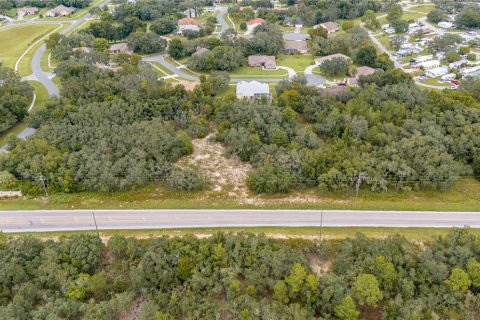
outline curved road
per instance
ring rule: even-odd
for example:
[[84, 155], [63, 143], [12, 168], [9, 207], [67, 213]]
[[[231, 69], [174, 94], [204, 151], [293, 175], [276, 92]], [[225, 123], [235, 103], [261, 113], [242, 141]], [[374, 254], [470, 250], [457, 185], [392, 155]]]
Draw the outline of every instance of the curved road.
[[[99, 229], [151, 229], [174, 228], [223, 227], [243, 227], [274, 226], [295, 227], [312, 226], [339, 227], [461, 227], [468, 225], [473, 228], [480, 228], [480, 212], [430, 212], [412, 211], [408, 212], [394, 211], [314, 210], [95, 210], [95, 217]], [[0, 229], [4, 232], [32, 232], [82, 230], [93, 230], [95, 227], [91, 210], [75, 210], [29, 211], [21, 210], [19, 211], [0, 211]]]
[[225, 21], [225, 16], [228, 12], [228, 8], [223, 6], [215, 5], [215, 7], [219, 12], [219, 14], [217, 16], [217, 20], [218, 22], [221, 26], [221, 31], [217, 36], [219, 39], [223, 33], [228, 29], [228, 24], [226, 20]]

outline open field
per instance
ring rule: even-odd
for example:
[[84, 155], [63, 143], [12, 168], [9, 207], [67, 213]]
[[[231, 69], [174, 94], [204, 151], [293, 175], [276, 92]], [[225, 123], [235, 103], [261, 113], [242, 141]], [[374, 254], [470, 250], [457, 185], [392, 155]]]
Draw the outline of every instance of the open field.
[[288, 195], [282, 194], [262, 196], [248, 194], [247, 201], [240, 202], [238, 198], [229, 195], [229, 191], [179, 192], [169, 190], [157, 183], [133, 190], [115, 192], [111, 193], [101, 192], [82, 192], [74, 194], [52, 194], [47, 202], [39, 198], [31, 198], [23, 200], [0, 201], [0, 210], [33, 209], [111, 209], [118, 208], [144, 209], [159, 208], [194, 209], [257, 208], [274, 209], [278, 208], [287, 209], [340, 209], [375, 210], [410, 210], [451, 211], [480, 211], [480, 182], [471, 178], [466, 178], [459, 181], [449, 190], [444, 192], [431, 190], [403, 192], [394, 190], [382, 193], [378, 193], [367, 190], [361, 190], [358, 197], [352, 194], [336, 194], [321, 192], [317, 189], [299, 190]]
[[415, 6], [408, 9], [409, 10], [419, 12], [426, 14], [427, 14], [434, 9], [435, 9], [435, 5], [431, 4], [433, 5], [425, 5]]
[[[369, 237], [380, 238], [384, 238], [392, 235], [399, 234], [411, 240], [422, 241], [422, 242], [431, 240], [434, 236], [442, 236], [446, 235], [449, 229], [445, 228], [391, 228], [369, 227], [284, 227], [256, 227], [240, 228], [237, 227], [233, 228], [196, 228], [174, 229], [125, 230], [103, 230], [99, 231], [100, 237], [104, 239], [117, 235], [128, 237], [147, 238], [152, 237], [193, 235], [202, 236], [208, 236], [220, 232], [243, 233], [265, 234], [266, 236], [279, 239], [290, 238], [301, 238], [315, 240], [319, 240], [321, 235], [321, 240], [345, 239], [343, 238], [354, 237], [358, 233], [362, 233]], [[97, 234], [93, 230], [91, 231], [40, 232], [38, 233], [10, 233], [7, 235], [13, 237], [30, 235], [42, 238], [57, 238], [74, 234]], [[470, 234], [480, 236], [480, 229], [470, 229]]]
[[[20, 62], [18, 66], [18, 71], [19, 75], [23, 76], [27, 76], [32, 74], [31, 63], [33, 57], [37, 49], [44, 44], [44, 41], [40, 41], [40, 42], [30, 49]], [[48, 57], [48, 52], [41, 57], [41, 64], [43, 60], [42, 70], [46, 72], [50, 72], [54, 70], [49, 68], [48, 69], [48, 65], [47, 61]], [[57, 25], [52, 23], [52, 30], [49, 31], [49, 33], [56, 30], [58, 32], [67, 27], [67, 24], [61, 24]], [[44, 67], [45, 64], [45, 69]]]
[[32, 25], [18, 26], [1, 30], [0, 31], [0, 58], [3, 62], [3, 65], [7, 67], [14, 68], [16, 62], [23, 52], [28, 49], [30, 45], [40, 38], [56, 28], [58, 28], [58, 25], [46, 24], [44, 25], [36, 24]]

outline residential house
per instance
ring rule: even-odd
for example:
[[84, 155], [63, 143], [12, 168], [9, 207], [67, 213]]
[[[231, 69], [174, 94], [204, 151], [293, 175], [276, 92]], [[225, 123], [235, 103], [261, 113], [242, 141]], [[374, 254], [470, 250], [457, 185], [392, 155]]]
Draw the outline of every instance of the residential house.
[[201, 25], [200, 21], [196, 20], [192, 18], [184, 18], [179, 20], [178, 19], [177, 25], [180, 33], [184, 30], [188, 30], [199, 31], [200, 29], [200, 25]]
[[271, 101], [272, 97], [268, 83], [261, 83], [257, 81], [241, 81], [237, 83], [236, 91], [236, 95], [238, 99], [260, 99], [265, 98]]
[[466, 60], [459, 60], [461, 61], [456, 61], [449, 64], [449, 68], [454, 69], [461, 69], [459, 68], [463, 67], [473, 64], [470, 61]]
[[320, 88], [318, 89], [318, 93], [320, 94], [324, 94], [337, 95], [341, 94], [347, 91], [348, 89], [347, 87], [343, 86], [329, 86], [331, 87]]
[[264, 19], [260, 18], [254, 18], [256, 19], [249, 20], [247, 23], [247, 29], [246, 33], [248, 34], [252, 33], [255, 28], [260, 25], [265, 23], [266, 22]]
[[197, 8], [190, 8], [184, 11], [183, 10], [183, 15], [189, 18], [198, 18], [200, 16], [199, 12]]
[[431, 69], [440, 67], [441, 64], [439, 60], [427, 60], [429, 61], [424, 61], [417, 64], [418, 67], [423, 67], [425, 69]]
[[73, 7], [67, 7], [63, 5], [60, 5], [46, 12], [45, 15], [47, 17], [68, 16], [73, 13], [76, 9]]
[[438, 23], [439, 27], [440, 27], [444, 29], [451, 29], [455, 27], [455, 25], [453, 23], [445, 21], [442, 21]]
[[472, 76], [478, 76], [480, 73], [480, 66], [476, 66], [474, 67], [461, 69], [461, 73], [463, 77]]
[[265, 69], [274, 70], [278, 67], [276, 67], [276, 63], [275, 56], [259, 55], [252, 55], [248, 57], [248, 65], [251, 67], [262, 67]]
[[129, 47], [127, 43], [116, 43], [118, 44], [113, 44], [109, 46], [109, 52], [113, 54], [123, 53], [132, 54], [133, 52]]
[[423, 62], [428, 61], [433, 59], [433, 55], [427, 55], [423, 56], [419, 56], [410, 60], [410, 65], [415, 67], [419, 64]]
[[325, 22], [314, 26], [313, 28], [315, 29], [322, 28], [326, 30], [328, 35], [335, 33], [338, 31], [339, 31], [339, 25], [333, 22]]
[[298, 53], [305, 54], [308, 52], [308, 47], [306, 42], [304, 41], [285, 41], [284, 44], [284, 48], [286, 53], [289, 54], [294, 54]]
[[302, 28], [304, 25], [304, 20], [302, 18], [298, 17], [297, 17], [295, 21], [295, 27], [298, 28]]
[[351, 61], [351, 59], [350, 57], [340, 53], [336, 53], [331, 55], [325, 56], [315, 59], [315, 63], [318, 65], [320, 65], [324, 62], [330, 60], [334, 58], [342, 58], [348, 61]]
[[186, 91], [192, 91], [201, 83], [197, 82], [191, 82], [183, 80], [177, 82], [176, 83], [175, 81], [174, 86], [182, 86], [184, 87]]
[[31, 15], [36, 14], [39, 10], [38, 8], [34, 7], [24, 7], [17, 9], [17, 13], [18, 19], [24, 19], [22, 18], [26, 15]]
[[441, 81], [448, 82], [453, 81], [451, 80], [455, 80], [456, 76], [456, 74], [454, 73], [451, 73], [441, 76]]
[[72, 48], [72, 52], [77, 53], [90, 53], [92, 50], [92, 48], [88, 47], [74, 47], [76, 48]]
[[293, 21], [294, 21], [292, 17], [286, 17], [283, 22], [283, 23], [285, 26], [289, 26], [292, 27], [293, 25]]
[[195, 52], [192, 55], [192, 56], [197, 57], [197, 56], [201, 56], [206, 53], [210, 52], [210, 50], [206, 48], [197, 48]]
[[354, 77], [349, 77], [347, 81], [348, 85], [352, 86], [356, 86], [358, 85], [358, 81], [361, 76], [367, 76], [372, 74], [376, 72], [376, 70], [370, 67], [366, 66], [360, 66], [362, 67], [358, 67], [356, 73]]
[[448, 68], [444, 66], [439, 67], [435, 68], [426, 71], [426, 76], [430, 78], [433, 78], [442, 76], [448, 74]]

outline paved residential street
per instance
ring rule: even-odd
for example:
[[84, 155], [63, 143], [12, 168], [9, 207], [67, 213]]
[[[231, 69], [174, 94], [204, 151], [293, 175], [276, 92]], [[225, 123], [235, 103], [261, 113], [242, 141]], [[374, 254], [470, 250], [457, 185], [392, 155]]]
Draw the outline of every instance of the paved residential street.
[[[322, 210], [294, 210], [95, 210], [95, 216], [99, 229], [138, 229], [171, 228], [222, 227], [284, 226], [288, 227], [311, 226], [320, 226], [321, 222], [323, 226], [336, 227], [461, 227], [468, 225], [473, 228], [480, 228], [480, 212], [419, 212], [384, 211]], [[19, 211], [0, 211], [0, 229], [4, 232], [91, 230], [95, 228], [92, 210], [68, 210], [34, 211], [21, 210]]]

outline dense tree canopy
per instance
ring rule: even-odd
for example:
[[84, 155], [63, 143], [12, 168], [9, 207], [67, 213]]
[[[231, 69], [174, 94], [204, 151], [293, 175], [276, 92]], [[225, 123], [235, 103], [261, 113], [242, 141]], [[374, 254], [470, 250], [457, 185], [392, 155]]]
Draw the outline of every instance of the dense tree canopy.
[[264, 236], [219, 234], [200, 239], [192, 236], [139, 239], [112, 236], [105, 245], [98, 237], [89, 235], [76, 235], [43, 241], [30, 237], [0, 238], [0, 319], [58, 319], [90, 319], [94, 320], [123, 319], [126, 314], [137, 314], [139, 319], [289, 319], [297, 320], [332, 319], [352, 320], [357, 319], [474, 319], [479, 316], [480, 304], [478, 288], [480, 252], [478, 246], [479, 239], [469, 233], [468, 229], [454, 229], [445, 236], [434, 238], [421, 246], [398, 235], [382, 239], [372, 239], [359, 234], [355, 238], [333, 241], [325, 241], [320, 245], [304, 240], [272, 240]]
[[20, 121], [24, 119], [28, 112], [28, 109], [32, 101], [33, 93], [32, 87], [26, 82], [22, 82], [16, 73], [12, 70], [8, 68], [0, 68], [0, 134], [7, 130]]

